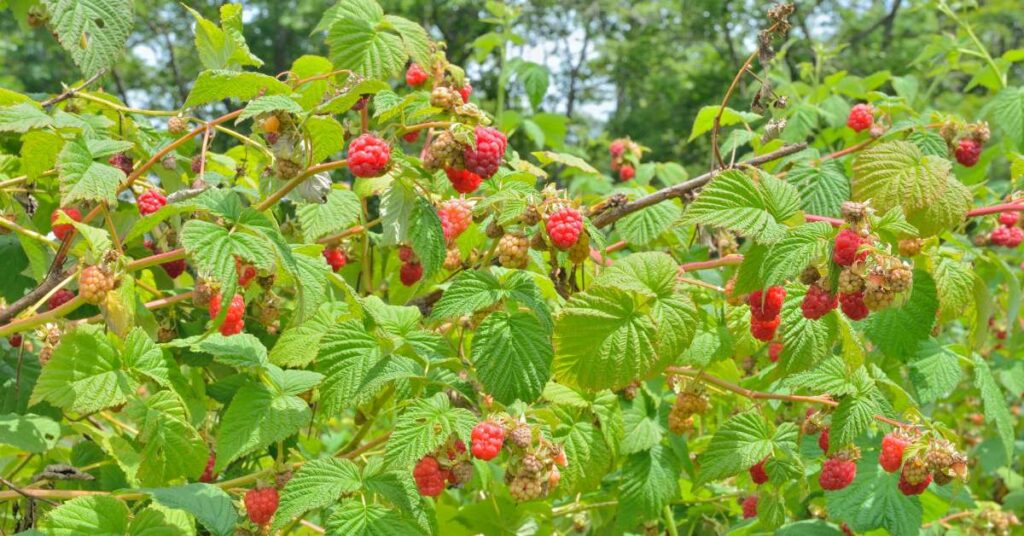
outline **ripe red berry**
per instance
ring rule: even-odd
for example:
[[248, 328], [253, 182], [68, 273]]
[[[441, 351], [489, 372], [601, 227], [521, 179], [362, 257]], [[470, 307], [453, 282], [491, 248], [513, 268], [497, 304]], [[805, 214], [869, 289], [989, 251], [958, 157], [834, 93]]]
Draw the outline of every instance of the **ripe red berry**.
[[460, 193], [466, 194], [475, 191], [479, 186], [483, 179], [478, 175], [470, 171], [451, 168], [446, 168], [445, 172], [454, 189]]
[[863, 260], [866, 256], [866, 252], [862, 252], [858, 256], [858, 250], [863, 242], [862, 237], [855, 232], [849, 229], [844, 229], [838, 233], [835, 239], [833, 254], [833, 261], [842, 266], [850, 266], [857, 260]]
[[846, 316], [852, 320], [860, 320], [867, 317], [870, 311], [865, 304], [863, 291], [859, 291], [855, 293], [839, 294], [839, 301], [841, 310]]
[[472, 86], [467, 82], [464, 86], [458, 89], [458, 92], [464, 103], [468, 103], [473, 90]]
[[625, 142], [621, 140], [613, 140], [609, 145], [609, 152], [613, 158], [617, 158], [621, 156], [624, 152], [625, 148]]
[[446, 241], [450, 241], [458, 237], [461, 233], [467, 229], [472, 222], [472, 210], [469, 202], [463, 199], [450, 199], [441, 203], [437, 210], [439, 216]]
[[922, 494], [929, 486], [933, 479], [932, 475], [930, 473], [925, 476], [924, 479], [916, 484], [913, 484], [908, 480], [902, 471], [898, 483], [898, 489], [905, 495], [909, 496]]
[[762, 321], [752, 317], [750, 327], [751, 333], [754, 338], [765, 342], [769, 342], [775, 338], [776, 331], [780, 324], [781, 318], [777, 316], [770, 321]]
[[67, 289], [60, 289], [49, 298], [48, 303], [48, 309], [51, 310], [55, 309], [64, 304], [72, 300], [75, 296], [73, 292]]
[[[54, 210], [51, 215], [51, 226], [54, 234], [58, 240], [63, 241], [67, 235], [71, 233], [74, 229], [73, 224], [53, 224], [57, 220], [59, 216], [58, 210]], [[80, 222], [82, 218], [81, 214], [76, 208], [62, 208], [63, 212], [71, 219], [77, 222]]]
[[336, 247], [328, 247], [324, 249], [322, 254], [327, 262], [335, 273], [347, 264], [347, 256], [343, 250], [335, 246]]
[[769, 347], [769, 357], [771, 362], [778, 362], [779, 358], [784, 347], [783, 343], [779, 342], [772, 342]]
[[166, 197], [153, 187], [140, 194], [137, 200], [137, 206], [141, 215], [144, 216], [157, 212], [161, 208], [166, 205], [167, 201]]
[[804, 317], [813, 320], [819, 319], [838, 306], [838, 297], [824, 289], [820, 286], [816, 284], [810, 286], [807, 291], [802, 302], [801, 307]]
[[[221, 334], [225, 336], [230, 336], [241, 332], [244, 326], [244, 321], [245, 305], [243, 296], [237, 293], [232, 299], [224, 320], [220, 327]], [[220, 311], [222, 298], [219, 293], [214, 293], [207, 308], [211, 319], [215, 319], [219, 315]]]
[[507, 147], [507, 137], [495, 128], [478, 126], [475, 130], [475, 146], [465, 148], [464, 153], [465, 168], [483, 178], [490, 178], [497, 172]]
[[407, 70], [406, 75], [406, 83], [412, 87], [418, 87], [427, 81], [430, 75], [421, 67], [417, 63], [412, 63]]
[[744, 499], [741, 504], [744, 519], [749, 519], [757, 516], [757, 512], [758, 500], [756, 495], [751, 495]]
[[216, 458], [215, 454], [211, 449], [206, 465], [202, 474], [199, 478], [200, 482], [208, 483], [213, 481], [216, 476], [213, 470], [215, 463]]
[[545, 222], [545, 229], [553, 245], [558, 248], [564, 250], [573, 246], [577, 241], [583, 229], [583, 220], [581, 215], [578, 210], [570, 207], [563, 207], [550, 214]]
[[399, 246], [398, 254], [399, 258], [402, 262], [407, 263], [413, 262], [417, 259], [414, 251], [411, 247], [407, 245]]
[[278, 507], [279, 501], [279, 495], [277, 490], [271, 486], [266, 488], [256, 488], [248, 490], [244, 497], [244, 502], [247, 514], [250, 520], [257, 525], [267, 525], [271, 520]]
[[856, 475], [856, 462], [847, 459], [838, 457], [834, 457], [826, 460], [823, 464], [819, 478], [819, 483], [823, 490], [840, 490], [852, 483]]
[[750, 307], [752, 318], [763, 322], [770, 322], [779, 316], [786, 293], [785, 288], [778, 286], [773, 286], [768, 289], [766, 293], [760, 290], [755, 291], [748, 295], [747, 302]]
[[111, 156], [108, 160], [109, 164], [121, 170], [126, 176], [131, 174], [133, 167], [133, 162], [130, 156], [125, 153], [118, 153]]
[[23, 339], [22, 334], [12, 334], [8, 339], [9, 345], [13, 348], [18, 348], [22, 345]]
[[1010, 248], [1015, 248], [1020, 245], [1024, 238], [1024, 230], [1018, 227], [1012, 227], [1000, 226], [993, 230], [990, 236], [990, 242], [994, 245]]
[[471, 435], [471, 451], [473, 456], [479, 459], [487, 461], [497, 457], [503, 445], [505, 437], [505, 432], [503, 428], [494, 422], [488, 421], [484, 421], [477, 424], [473, 429]]
[[347, 158], [347, 163], [350, 170], [355, 177], [376, 177], [381, 175], [386, 169], [390, 161], [390, 148], [385, 141], [370, 133], [366, 133], [359, 136], [350, 143]]
[[409, 143], [414, 143], [419, 139], [421, 131], [417, 130], [403, 134], [403, 140]]
[[818, 445], [821, 450], [826, 453], [828, 452], [830, 444], [829, 433], [830, 428], [825, 427], [822, 431], [818, 439]]
[[998, 218], [999, 223], [1004, 226], [1011, 227], [1016, 225], [1019, 219], [1019, 214], [1015, 211], [1005, 211], [1001, 212]]
[[630, 180], [635, 177], [635, 170], [633, 166], [627, 164], [622, 166], [619, 170], [619, 174], [620, 180], [624, 182]]
[[891, 473], [898, 471], [901, 467], [904, 450], [906, 446], [910, 444], [910, 441], [903, 437], [890, 432], [884, 436], [881, 443], [881, 451], [879, 457], [879, 463], [884, 470]]
[[844, 536], [855, 536], [855, 534], [852, 530], [847, 524], [848, 523], [843, 522], [840, 526], [840, 529]]
[[412, 263], [407, 263], [403, 264], [400, 270], [400, 279], [403, 285], [407, 286], [411, 286], [418, 282], [422, 278], [423, 272], [422, 264], [416, 262]]
[[978, 163], [982, 148], [981, 144], [976, 140], [972, 138], [964, 138], [959, 141], [957, 146], [954, 151], [957, 162], [966, 167], [971, 167]]
[[768, 481], [768, 476], [765, 469], [765, 463], [768, 459], [767, 457], [748, 469], [753, 482], [758, 485], [762, 484]]
[[434, 497], [440, 495], [443, 491], [445, 487], [445, 477], [437, 461], [434, 457], [428, 456], [421, 459], [416, 465], [413, 470], [413, 476], [420, 494], [424, 496]]
[[256, 268], [248, 263], [243, 263], [240, 258], [235, 257], [235, 263], [238, 280], [239, 285], [244, 287], [248, 285], [257, 274]]
[[873, 123], [873, 109], [869, 104], [861, 103], [852, 107], [848, 117], [847, 126], [857, 132], [869, 129]]

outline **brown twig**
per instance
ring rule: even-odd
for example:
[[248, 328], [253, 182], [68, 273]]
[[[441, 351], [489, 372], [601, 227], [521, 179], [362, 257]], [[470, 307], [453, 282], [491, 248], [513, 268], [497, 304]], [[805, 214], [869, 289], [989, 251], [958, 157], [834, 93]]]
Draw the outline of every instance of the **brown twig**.
[[106, 69], [102, 69], [96, 73], [77, 87], [68, 89], [56, 96], [46, 100], [40, 103], [41, 106], [46, 107], [56, 104], [74, 96], [77, 92], [81, 91], [105, 74]]
[[930, 526], [939, 525], [945, 526], [949, 523], [947, 522], [967, 517], [975, 513], [972, 511], [962, 511], [955, 513], [951, 514], [931, 522], [923, 524], [921, 528], [925, 529], [932, 527]]

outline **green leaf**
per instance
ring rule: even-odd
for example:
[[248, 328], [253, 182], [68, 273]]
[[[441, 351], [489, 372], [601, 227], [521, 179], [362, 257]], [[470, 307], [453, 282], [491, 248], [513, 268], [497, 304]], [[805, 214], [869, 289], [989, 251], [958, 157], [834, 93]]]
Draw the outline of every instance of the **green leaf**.
[[892, 307], [872, 313], [866, 321], [867, 325], [865, 331], [867, 337], [887, 355], [904, 359], [911, 357], [916, 351], [921, 342], [929, 338], [939, 304], [934, 281], [926, 271], [918, 268], [913, 271], [913, 284], [909, 300], [901, 307]]
[[796, 186], [799, 191], [801, 199], [801, 208], [806, 212], [818, 215], [836, 217], [840, 215], [840, 207], [850, 196], [850, 182], [843, 172], [837, 161], [829, 160], [821, 163], [816, 167], [804, 163], [796, 164], [785, 177], [786, 181]]
[[960, 261], [945, 257], [938, 257], [934, 262], [931, 273], [935, 280], [940, 306], [944, 315], [949, 315], [953, 317], [961, 317], [973, 301], [973, 290], [977, 275], [970, 264]]
[[516, 74], [517, 80], [523, 85], [532, 108], [537, 111], [548, 89], [550, 82], [550, 73], [547, 67], [537, 63], [528, 61], [523, 61], [516, 66]]
[[56, 536], [79, 536], [83, 534], [89, 534], [95, 536], [123, 536], [128, 528], [128, 522], [129, 510], [126, 504], [120, 500], [109, 496], [85, 496], [75, 498], [66, 502], [48, 513], [42, 524], [46, 534]]
[[848, 395], [854, 391], [854, 387], [850, 381], [850, 372], [844, 360], [838, 356], [830, 356], [817, 364], [814, 368], [788, 376], [785, 380], [786, 385], [796, 388], [807, 388], [817, 394], [826, 393], [836, 396]]
[[326, 529], [328, 534], [359, 536], [419, 536], [423, 533], [419, 528], [396, 512], [381, 505], [365, 504], [359, 501], [351, 500], [343, 503], [331, 516], [327, 522]]
[[270, 95], [256, 98], [248, 103], [242, 113], [234, 122], [238, 124], [248, 119], [262, 114], [266, 114], [279, 111], [291, 114], [300, 114], [304, 111], [300, 104], [288, 96], [282, 95]]
[[53, 119], [48, 115], [35, 103], [24, 102], [19, 104], [0, 108], [0, 132], [6, 132], [25, 133], [31, 130], [44, 128], [54, 125]]
[[199, 483], [195, 483], [182, 486], [162, 488], [148, 488], [140, 490], [152, 496], [155, 502], [169, 508], [184, 510], [191, 514], [215, 536], [229, 536], [234, 534], [234, 529], [238, 514], [231, 498], [225, 491], [211, 484]]
[[830, 450], [854, 443], [858, 436], [866, 430], [871, 425], [874, 415], [881, 413], [879, 405], [873, 396], [874, 386], [862, 368], [854, 376], [854, 382], [858, 384], [856, 392], [843, 397], [832, 416], [830, 431]]
[[131, 0], [43, 0], [50, 15], [49, 27], [64, 49], [71, 55], [72, 59], [87, 78], [114, 65], [123, 53], [126, 42], [132, 30], [134, 15]]
[[765, 201], [765, 205], [770, 214], [778, 221], [784, 221], [795, 215], [801, 209], [801, 200], [799, 192], [794, 186], [769, 174], [760, 173], [758, 187], [762, 194]]
[[637, 397], [626, 405], [622, 416], [625, 433], [620, 444], [619, 451], [623, 454], [632, 454], [650, 449], [661, 442], [663, 434], [662, 428], [659, 422], [659, 414], [657, 401], [645, 391], [641, 390]]
[[304, 426], [308, 424], [311, 412], [306, 402], [297, 396], [275, 393], [262, 384], [246, 384], [236, 393], [222, 418], [216, 444], [217, 453], [215, 471], [221, 471], [236, 459], [277, 441], [283, 440], [296, 433]]
[[548, 333], [533, 314], [522, 312], [496, 312], [491, 314], [479, 325], [472, 342], [472, 359], [485, 390], [501, 403], [510, 404], [517, 399], [529, 403], [537, 399], [550, 376], [550, 367], [553, 351]]
[[320, 403], [324, 411], [331, 415], [337, 413], [354, 402], [368, 378], [369, 373], [384, 357], [379, 341], [366, 330], [360, 321], [351, 320], [334, 324], [324, 335], [320, 342], [320, 351], [316, 361], [316, 371], [324, 374], [325, 378], [320, 387]]
[[407, 19], [393, 15], [385, 15], [384, 22], [390, 25], [392, 30], [396, 31], [401, 39], [403, 49], [412, 61], [421, 65], [429, 65], [431, 61], [431, 40], [426, 30], [421, 25]]
[[312, 144], [313, 151], [312, 162], [319, 163], [340, 152], [344, 147], [344, 128], [338, 121], [331, 117], [323, 117], [315, 116], [307, 119], [304, 128]]
[[961, 378], [961, 368], [959, 362], [959, 355], [949, 347], [941, 345], [934, 339], [930, 338], [921, 344], [915, 356], [909, 365], [909, 378], [916, 391], [919, 401], [923, 404], [928, 404], [942, 399], [949, 395], [958, 384]]
[[[706, 132], [711, 131], [714, 125], [714, 120], [722, 106], [715, 105], [713, 106], [704, 106], [698, 113], [694, 121], [691, 133], [687, 141], [691, 142], [698, 137]], [[736, 111], [730, 108], [726, 107], [722, 113], [719, 123], [722, 127], [743, 123], [749, 123], [761, 119], [760, 115], [753, 113]]]
[[358, 467], [350, 461], [333, 458], [322, 458], [310, 462], [302, 466], [286, 484], [280, 498], [280, 504], [274, 516], [272, 530], [278, 529], [309, 511], [320, 509], [335, 503], [343, 493], [351, 493], [357, 491], [361, 486]]
[[555, 441], [561, 444], [570, 463], [561, 470], [562, 478], [559, 484], [559, 493], [570, 495], [591, 490], [597, 488], [605, 474], [612, 466], [612, 453], [601, 431], [591, 422], [580, 421], [558, 430], [555, 435]]
[[943, 158], [949, 158], [949, 151], [947, 143], [943, 137], [935, 132], [925, 130], [912, 132], [907, 139], [921, 150], [923, 154], [937, 156]]
[[224, 336], [217, 332], [191, 345], [192, 350], [213, 355], [216, 361], [238, 369], [253, 368], [265, 369], [269, 363], [267, 350], [258, 338], [248, 333], [242, 333], [230, 336]]
[[823, 255], [832, 236], [833, 232], [830, 224], [826, 222], [815, 222], [789, 229], [784, 237], [769, 248], [768, 257], [772, 261], [762, 266], [762, 279], [765, 286], [782, 285], [799, 274], [805, 268]]
[[682, 209], [673, 200], [656, 204], [628, 215], [618, 222], [617, 227], [624, 240], [631, 244], [641, 246], [649, 244], [671, 229], [682, 215]]
[[270, 351], [269, 358], [270, 362], [279, 366], [288, 366], [299, 367], [307, 365], [314, 360], [319, 352], [321, 340], [328, 331], [349, 308], [346, 304], [338, 302], [329, 302], [320, 306], [312, 317], [296, 326], [290, 328], [284, 331]]
[[871, 531], [875, 529], [884, 529], [893, 536], [915, 536], [919, 534], [922, 517], [922, 509], [919, 497], [903, 495], [899, 490], [897, 484], [899, 473], [891, 474], [881, 471], [876, 456], [866, 455], [857, 462], [857, 472], [854, 482], [844, 489], [837, 491], [825, 492], [827, 507], [830, 517], [843, 520], [855, 531], [859, 533]]
[[795, 286], [789, 286], [781, 314], [782, 339], [784, 346], [779, 362], [787, 373], [804, 370], [828, 355], [835, 335], [838, 330], [836, 324], [836, 312], [831, 312], [816, 321], [803, 316], [801, 305], [806, 290]]
[[630, 455], [624, 462], [622, 470], [623, 478], [620, 484], [620, 508], [619, 527], [629, 527], [645, 520], [658, 519], [663, 508], [679, 494], [677, 479], [681, 469], [681, 464], [673, 449], [659, 444], [649, 450]]
[[[44, 173], [55, 167], [59, 153], [65, 142], [63, 138], [57, 134], [47, 131], [31, 131], [22, 136], [22, 145], [20, 151], [23, 172], [32, 180], [38, 179]], [[0, 109], [0, 114], [4, 113]]]
[[771, 453], [774, 446], [773, 432], [768, 423], [760, 416], [755, 413], [747, 412], [732, 417], [717, 430], [706, 450], [698, 458], [700, 468], [697, 474], [696, 484], [703, 484], [728, 477], [747, 469], [759, 462]]
[[243, 66], [251, 66], [260, 67], [264, 63], [250, 52], [242, 34], [242, 8], [240, 4], [225, 4], [220, 8], [221, 27], [206, 19], [199, 13], [188, 6], [184, 6], [193, 16], [196, 20], [195, 33], [195, 44], [202, 65], [208, 69], [219, 69], [236, 70]]
[[395, 423], [392, 434], [388, 441], [385, 456], [385, 464], [394, 468], [410, 468], [424, 455], [433, 451], [443, 444], [454, 434], [464, 441], [468, 441], [470, 432], [476, 422], [476, 417], [466, 409], [452, 408], [446, 395], [440, 393], [428, 399], [417, 399], [412, 401], [407, 409], [400, 415]]
[[181, 243], [188, 254], [193, 258], [200, 273], [206, 274], [219, 282], [224, 290], [233, 288], [237, 281], [236, 256], [265, 268], [269, 268], [275, 256], [269, 243], [250, 234], [234, 232], [212, 223], [199, 220], [189, 220], [182, 228]]
[[366, 95], [375, 95], [382, 92], [391, 90], [391, 86], [383, 81], [370, 79], [372, 80], [363, 80], [357, 83], [350, 88], [320, 105], [316, 110], [320, 113], [331, 113], [338, 114], [346, 112], [350, 110]]
[[194, 522], [188, 514], [183, 511], [169, 509], [159, 506], [150, 506], [138, 511], [133, 517], [128, 532], [129, 536], [193, 536], [195, 532]]
[[190, 423], [186, 407], [180, 398], [172, 390], [158, 392], [143, 399], [135, 399], [130, 402], [125, 411], [139, 426], [137, 440], [143, 447], [140, 454], [146, 461], [139, 469], [139, 478], [144, 482], [161, 482], [178, 477], [193, 478], [197, 477], [202, 473], [209, 454], [209, 450], [204, 440]]
[[539, 162], [542, 167], [552, 164], [557, 164], [578, 170], [584, 173], [597, 175], [601, 173], [579, 156], [551, 151], [538, 151], [531, 153]]
[[361, 214], [361, 210], [358, 198], [351, 190], [332, 189], [328, 195], [326, 203], [305, 203], [300, 205], [296, 212], [305, 242], [313, 242], [325, 236], [336, 234], [351, 227], [359, 221]]
[[330, 58], [337, 69], [348, 69], [367, 78], [385, 80], [402, 71], [408, 56], [401, 36], [383, 31], [374, 22], [353, 18], [342, 18], [331, 25], [326, 41], [330, 51]]
[[697, 224], [714, 226], [736, 231], [749, 236], [758, 242], [771, 243], [781, 239], [784, 235], [785, 228], [779, 224], [769, 211], [769, 205], [761, 189], [756, 186], [749, 176], [742, 172], [730, 170], [717, 175], [702, 191], [695, 201], [690, 204], [683, 217], [683, 224]]
[[844, 533], [837, 527], [819, 519], [809, 519], [786, 524], [781, 527], [775, 532], [775, 536], [843, 536]]
[[381, 222], [383, 229], [381, 241], [381, 246], [393, 246], [409, 241], [409, 229], [413, 213], [419, 202], [419, 197], [411, 186], [405, 181], [397, 180], [392, 183], [390, 188], [382, 195], [380, 207]]
[[975, 355], [973, 359], [974, 363], [975, 385], [979, 390], [983, 404], [986, 423], [995, 423], [996, 432], [1002, 443], [1007, 461], [1013, 460], [1014, 444], [1014, 421], [1010, 414], [1005, 396], [993, 377], [989, 364], [980, 356]]
[[61, 432], [59, 423], [49, 418], [32, 414], [20, 415], [11, 413], [0, 415], [0, 444], [13, 445], [16, 449], [33, 453], [42, 453], [54, 447], [61, 436]]
[[427, 199], [421, 197], [417, 197], [416, 203], [410, 215], [408, 232], [412, 247], [423, 267], [423, 279], [430, 279], [443, 265], [446, 255], [446, 243], [440, 219], [436, 211]]
[[981, 114], [986, 118], [1010, 139], [1018, 149], [1024, 148], [1024, 87], [1007, 87], [1001, 91], [985, 105]]
[[272, 95], [291, 94], [291, 88], [276, 78], [255, 72], [249, 72], [218, 70], [205, 70], [200, 73], [187, 98], [183, 108], [189, 108], [226, 99], [235, 98], [245, 101], [249, 100], [258, 95], [265, 96]]
[[58, 156], [57, 165], [60, 172], [61, 201], [66, 204], [82, 201], [92, 201], [106, 203], [111, 205], [116, 204], [116, 195], [119, 184], [127, 177], [122, 171], [106, 163], [97, 162], [94, 159], [102, 155], [92, 153], [86, 139], [78, 138], [66, 143]]

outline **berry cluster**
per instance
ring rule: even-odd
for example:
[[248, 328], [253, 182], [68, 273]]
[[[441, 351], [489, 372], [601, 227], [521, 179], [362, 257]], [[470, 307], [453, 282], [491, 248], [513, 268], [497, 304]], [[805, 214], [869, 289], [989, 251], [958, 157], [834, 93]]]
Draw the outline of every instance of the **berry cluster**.
[[156, 212], [166, 205], [167, 200], [164, 195], [154, 188], [150, 188], [138, 196], [137, 201], [137, 205], [140, 215], [145, 216]]
[[743, 518], [748, 519], [757, 517], [758, 511], [758, 499], [756, 495], [750, 495], [743, 500], [741, 504]]
[[[244, 327], [245, 302], [242, 294], [236, 294], [232, 299], [230, 303], [224, 320], [220, 327], [220, 333], [225, 336], [230, 336], [241, 332]], [[216, 319], [220, 312], [222, 299], [220, 293], [215, 293], [210, 298], [208, 309], [209, 315], [211, 319]]]
[[462, 232], [466, 230], [472, 222], [472, 205], [468, 200], [454, 198], [443, 201], [437, 209], [446, 242], [450, 242], [459, 236]]
[[898, 471], [902, 464], [904, 451], [907, 446], [911, 444], [911, 439], [901, 432], [897, 431], [885, 435], [882, 440], [881, 445], [881, 451], [879, 457], [879, 465], [886, 471], [892, 473]]
[[669, 414], [668, 419], [669, 430], [678, 435], [681, 435], [691, 429], [694, 423], [693, 415], [703, 415], [707, 410], [709, 406], [709, 400], [704, 392], [691, 389], [687, 389], [678, 393]]
[[769, 478], [765, 469], [765, 465], [767, 457], [749, 468], [749, 473], [753, 482], [757, 485], [767, 482]]
[[257, 270], [253, 265], [243, 262], [237, 255], [235, 258], [235, 264], [238, 280], [238, 284], [243, 287], [245, 287], [257, 276]]
[[79, 276], [79, 294], [87, 303], [96, 304], [102, 303], [108, 292], [115, 287], [116, 281], [113, 275], [104, 267], [95, 265], [86, 267]]
[[421, 66], [415, 63], [412, 63], [407, 70], [405, 78], [408, 86], [415, 87], [419, 87], [429, 80], [429, 75]]
[[279, 495], [277, 489], [272, 487], [267, 487], [263, 488], [257, 487], [247, 491], [243, 499], [248, 517], [252, 523], [261, 526], [269, 524], [273, 517], [278, 507], [279, 501]]
[[399, 258], [402, 263], [399, 274], [401, 283], [406, 286], [411, 286], [415, 284], [422, 278], [423, 272], [423, 267], [412, 248], [408, 246], [401, 246], [398, 252]]
[[464, 150], [464, 163], [465, 169], [483, 178], [490, 178], [497, 172], [507, 147], [507, 137], [495, 128], [479, 126], [475, 130], [475, 146], [467, 146]]
[[132, 158], [126, 153], [118, 153], [113, 155], [108, 159], [108, 163], [122, 171], [126, 176], [130, 175], [134, 167]]
[[[54, 210], [51, 215], [51, 228], [56, 238], [61, 241], [64, 241], [67, 236], [74, 230], [74, 226], [71, 224], [55, 224], [59, 216], [58, 210]], [[59, 210], [63, 211], [66, 216], [76, 222], [81, 222], [82, 216], [80, 212], [74, 208], [64, 208]]]
[[438, 463], [437, 459], [431, 456], [426, 456], [417, 463], [413, 470], [413, 477], [419, 492], [422, 496], [435, 497], [441, 494], [446, 486], [446, 475]]
[[564, 207], [555, 211], [549, 215], [545, 222], [545, 229], [552, 244], [557, 248], [564, 250], [573, 246], [579, 238], [583, 230], [583, 221], [582, 216], [579, 211], [571, 207]]
[[609, 145], [609, 151], [611, 158], [611, 167], [612, 171], [617, 172], [620, 180], [624, 182], [630, 180], [635, 177], [636, 172], [635, 167], [639, 162], [643, 150], [641, 146], [628, 138], [620, 138], [612, 141]]
[[838, 306], [838, 296], [828, 291], [818, 282], [808, 287], [808, 289], [801, 304], [802, 313], [805, 318], [815, 320], [819, 319]]
[[767, 291], [757, 290], [747, 296], [747, 302], [750, 307], [751, 319], [750, 327], [751, 333], [756, 339], [767, 342], [772, 340], [781, 321], [780, 313], [786, 293], [785, 289], [779, 286], [772, 286]]
[[337, 272], [347, 264], [347, 256], [344, 250], [337, 246], [328, 246], [322, 251], [323, 256], [334, 272]]
[[471, 435], [471, 451], [473, 456], [484, 461], [488, 461], [498, 456], [504, 443], [505, 437], [505, 431], [503, 427], [491, 421], [482, 421], [473, 428]]
[[940, 130], [940, 134], [944, 138], [958, 163], [966, 167], [972, 167], [978, 163], [984, 144], [990, 139], [990, 131], [987, 123], [981, 122], [966, 125], [950, 122], [944, 124]]
[[855, 450], [844, 450], [826, 459], [822, 466], [819, 476], [819, 484], [822, 489], [833, 491], [843, 489], [853, 482], [856, 476], [856, 464], [857, 454]]
[[354, 139], [350, 144], [346, 161], [349, 168], [353, 175], [361, 178], [376, 177], [382, 175], [390, 162], [390, 148], [386, 142], [373, 134], [365, 133]]
[[1019, 216], [1017, 212], [1011, 211], [1001, 212], [998, 218], [999, 225], [989, 234], [989, 242], [993, 245], [1009, 248], [1017, 248], [1024, 240], [1024, 230], [1017, 226]]

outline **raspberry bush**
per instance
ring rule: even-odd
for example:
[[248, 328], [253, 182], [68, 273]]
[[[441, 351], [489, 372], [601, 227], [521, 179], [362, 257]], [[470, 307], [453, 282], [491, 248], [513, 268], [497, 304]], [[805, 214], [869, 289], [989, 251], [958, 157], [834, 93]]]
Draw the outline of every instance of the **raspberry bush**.
[[[0, 242], [7, 264], [0, 280], [0, 534], [937, 534], [1018, 531], [1022, 515], [1020, 398], [1024, 393], [1020, 332], [1024, 140], [1020, 53], [992, 57], [961, 12], [939, 0], [934, 6], [957, 33], [958, 52], [926, 50], [907, 70], [857, 77], [827, 50], [790, 35], [794, 6], [781, 3], [757, 15], [761, 31], [737, 42], [756, 47], [722, 88], [686, 88], [687, 97], [714, 94], [696, 114], [689, 140], [673, 140], [702, 157], [688, 162], [662, 162], [649, 137], [601, 132], [600, 126], [547, 111], [561, 84], [544, 66], [513, 56], [518, 5], [489, 2], [479, 22], [501, 28], [478, 37], [468, 71], [450, 59], [468, 56], [431, 30], [385, 10], [374, 0], [344, 0], [314, 24], [317, 54], [298, 54], [285, 72], [267, 72], [246, 42], [241, 5], [221, 6], [218, 21], [174, 3], [173, 12], [196, 23], [190, 64], [203, 66], [169, 110], [130, 106], [116, 83], [119, 52], [149, 12], [134, 14], [129, 0], [0, 2], [47, 31], [31, 35], [66, 48], [80, 75], [48, 93], [0, 88]], [[920, 70], [935, 54], [964, 73]], [[938, 89], [964, 84], [958, 99], [932, 99]], [[815, 51], [814, 66], [785, 56], [799, 48]], [[648, 121], [618, 118], [609, 131]]]

